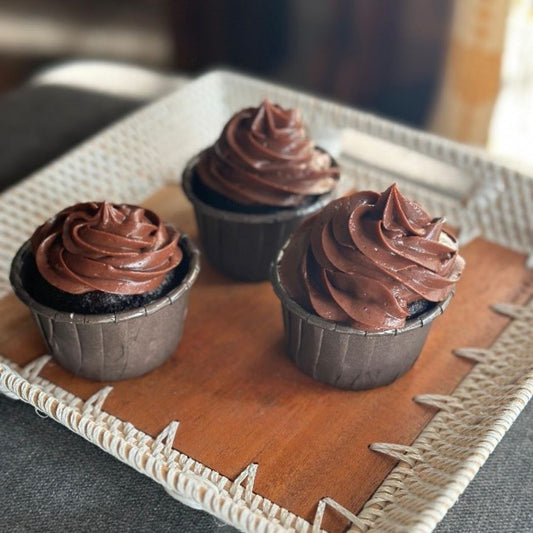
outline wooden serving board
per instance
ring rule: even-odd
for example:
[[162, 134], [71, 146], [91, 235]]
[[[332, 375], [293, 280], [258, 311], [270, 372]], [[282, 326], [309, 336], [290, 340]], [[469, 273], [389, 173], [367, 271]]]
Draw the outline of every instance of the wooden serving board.
[[[371, 442], [412, 443], [436, 411], [412, 402], [414, 396], [427, 393], [450, 394], [472, 367], [472, 363], [451, 354], [456, 347], [489, 347], [509, 320], [490, 311], [489, 305], [498, 302], [525, 303], [533, 294], [533, 273], [526, 270], [524, 256], [478, 238], [461, 250], [466, 260], [466, 270], [448, 310], [434, 324], [423, 353], [411, 371], [391, 385], [371, 391], [357, 392], [338, 390], [316, 382], [299, 371], [284, 353], [281, 306], [268, 282], [249, 284], [235, 282], [214, 271], [204, 258], [199, 278], [192, 291], [183, 340], [174, 356], [160, 368], [143, 377], [115, 383], [104, 410], [155, 437], [173, 419], [181, 422], [173, 447], [233, 480], [252, 461], [259, 464], [254, 491], [312, 522], [318, 500], [327, 495], [356, 514], [394, 466], [394, 460], [367, 449]], [[29, 312], [12, 294], [0, 301], [0, 352], [22, 366], [46, 352]], [[166, 187], [144, 203], [196, 239], [196, 229], [191, 209], [177, 186]], [[51, 361], [40, 375], [86, 400], [104, 384], [76, 378]], [[340, 530], [347, 525], [338, 517], [329, 516], [324, 525], [328, 530]]]

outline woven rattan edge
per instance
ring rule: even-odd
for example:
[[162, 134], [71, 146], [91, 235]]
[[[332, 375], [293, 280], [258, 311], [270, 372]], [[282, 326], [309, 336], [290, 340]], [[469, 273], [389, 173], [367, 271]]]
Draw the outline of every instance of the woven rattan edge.
[[[102, 405], [112, 388], [107, 386], [85, 401], [37, 375], [31, 381], [24, 376], [32, 371], [30, 367], [22, 368], [0, 355], [0, 392], [13, 399], [22, 400], [113, 456], [156, 481], [174, 498], [191, 507], [203, 510], [243, 531], [262, 532], [310, 531], [311, 525], [303, 519], [252, 492], [253, 482], [257, 465], [246, 465], [241, 474], [233, 481], [173, 448], [173, 443], [178, 424], [172, 421], [155, 439], [136, 428], [130, 423], [117, 418], [102, 409]], [[169, 429], [173, 424], [174, 429], [169, 440]]]
[[[478, 362], [450, 396], [423, 395], [413, 399], [439, 410], [414, 442], [405, 448], [405, 460], [400, 462], [368, 501], [358, 515], [366, 527], [355, 527], [351, 531], [383, 531], [404, 529], [410, 531], [431, 532], [457, 500], [533, 395], [533, 340], [530, 335], [533, 328], [533, 298], [523, 307], [510, 306], [514, 311], [514, 318], [489, 349], [459, 348], [456, 355], [465, 356], [472, 354]], [[381, 451], [388, 452], [386, 443]]]

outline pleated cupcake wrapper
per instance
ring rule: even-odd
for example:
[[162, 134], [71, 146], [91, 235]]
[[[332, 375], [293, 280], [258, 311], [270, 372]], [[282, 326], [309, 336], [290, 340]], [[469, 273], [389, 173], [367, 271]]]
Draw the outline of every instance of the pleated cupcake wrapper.
[[189, 270], [182, 282], [167, 294], [142, 307], [122, 312], [95, 315], [60, 312], [37, 302], [25, 290], [21, 275], [23, 264], [30, 251], [29, 241], [21, 247], [12, 263], [10, 280], [16, 294], [30, 309], [50, 352], [59, 364], [76, 375], [95, 380], [117, 380], [140, 376], [158, 367], [174, 353], [181, 339], [188, 305], [189, 292], [198, 275], [200, 267], [198, 250], [186, 235], [181, 235], [180, 244], [189, 260]]
[[444, 312], [454, 294], [452, 293], [442, 302], [434, 304], [430, 309], [416, 318], [407, 321], [405, 327], [374, 333], [370, 333], [346, 326], [339, 325], [306, 311], [290, 297], [281, 284], [279, 273], [279, 267], [284, 251], [285, 245], [271, 269], [271, 278], [275, 292], [281, 301], [287, 352], [299, 369], [316, 380], [339, 388], [357, 390], [373, 388], [389, 384], [407, 372], [414, 364], [421, 352], [434, 319]]
[[270, 214], [251, 214], [228, 211], [216, 208], [202, 201], [193, 191], [193, 180], [198, 159], [196, 156], [187, 166], [183, 174], [182, 185], [186, 195], [193, 205], [201, 243], [208, 261], [219, 271], [237, 280], [246, 281], [263, 281], [269, 278], [270, 266], [287, 237], [298, 228], [304, 219], [322, 209], [333, 197], [332, 193], [322, 195], [312, 204], [290, 210], [283, 210]]

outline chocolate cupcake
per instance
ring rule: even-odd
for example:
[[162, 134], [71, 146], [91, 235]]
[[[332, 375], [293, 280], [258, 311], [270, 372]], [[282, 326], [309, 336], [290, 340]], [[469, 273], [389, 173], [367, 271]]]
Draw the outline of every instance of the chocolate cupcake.
[[393, 185], [382, 194], [366, 191], [333, 201], [325, 209], [302, 225], [282, 250], [272, 270], [272, 279], [275, 291], [281, 299], [289, 354], [301, 369], [316, 379], [342, 388], [364, 389], [388, 384], [411, 368], [420, 353], [434, 318], [441, 314], [448, 304], [465, 264], [458, 252], [456, 239], [443, 229], [444, 219], [433, 219], [417, 204], [407, 199]]
[[11, 267], [10, 279], [16, 294], [30, 309], [52, 354], [60, 364], [75, 374], [92, 379], [107, 380], [123, 379], [143, 374], [162, 364], [175, 350], [180, 340], [187, 308], [189, 290], [199, 273], [199, 253], [188, 237], [162, 221], [154, 212], [137, 206], [112, 204], [105, 202], [88, 202], [66, 208], [39, 227], [17, 253]]
[[236, 279], [246, 281], [258, 281], [267, 279], [270, 265], [281, 245], [306, 217], [316, 212], [329, 202], [339, 177], [339, 169], [330, 155], [315, 146], [307, 136], [299, 111], [295, 109], [284, 109], [265, 100], [258, 108], [246, 108], [235, 114], [225, 126], [217, 141], [190, 162], [183, 174], [183, 189], [194, 207], [201, 240], [208, 259], [218, 270]]

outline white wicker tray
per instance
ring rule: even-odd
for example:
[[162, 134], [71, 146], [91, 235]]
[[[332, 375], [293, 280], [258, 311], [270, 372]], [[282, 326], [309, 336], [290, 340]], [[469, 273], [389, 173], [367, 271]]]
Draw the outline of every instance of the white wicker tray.
[[[346, 187], [384, 189], [394, 177], [407, 195], [422, 202], [433, 214], [445, 213], [452, 224], [460, 228], [463, 244], [477, 235], [520, 252], [533, 253], [533, 179], [497, 165], [478, 151], [365, 114], [286, 89], [230, 73], [215, 72], [202, 77], [173, 94], [125, 119], [0, 196], [0, 297], [9, 293], [8, 271], [13, 254], [39, 223], [66, 205], [94, 197], [137, 204], [168, 182], [178, 182], [185, 161], [216, 138], [223, 124], [235, 110], [256, 103], [266, 96], [284, 105], [300, 107], [313, 137], [342, 159]], [[397, 458], [400, 462], [357, 516], [328, 497], [317, 502], [315, 519], [310, 523], [252, 491], [257, 465], [251, 464], [233, 481], [172, 449], [177, 423], [173, 422], [155, 439], [102, 410], [109, 388], [103, 389], [85, 402], [38, 376], [48, 359], [46, 355], [21, 368], [0, 355], [0, 390], [11, 397], [26, 401], [109, 453], [156, 480], [175, 497], [193, 507], [201, 508], [245, 531], [320, 531], [325, 508], [330, 506], [350, 520], [353, 530], [395, 530], [402, 526], [414, 531], [430, 531], [450, 508], [533, 394], [533, 306], [531, 301], [524, 307], [499, 304], [494, 309], [514, 319], [490, 349], [465, 348], [457, 353], [478, 363], [451, 396], [423, 395], [416, 400], [441, 409], [412, 445], [373, 443], [373, 449]], [[395, 172], [393, 163], [378, 168], [339, 153], [342, 130], [347, 128], [390, 143], [414, 153], [414, 165], [443, 163], [439, 169], [457, 184], [461, 179], [468, 180], [467, 186], [448, 190], [442, 184], [424, 181], [421, 173]]]

